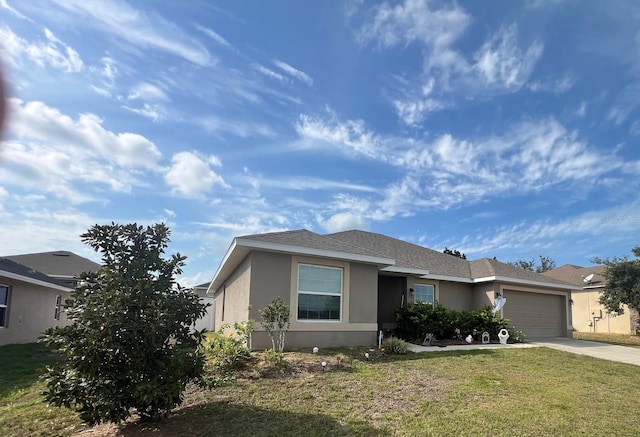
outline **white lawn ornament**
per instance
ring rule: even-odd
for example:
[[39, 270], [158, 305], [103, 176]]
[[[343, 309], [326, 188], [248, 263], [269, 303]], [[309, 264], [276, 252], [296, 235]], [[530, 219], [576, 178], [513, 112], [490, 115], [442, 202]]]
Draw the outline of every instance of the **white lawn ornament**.
[[483, 344], [487, 344], [490, 343], [490, 337], [489, 333], [485, 331], [482, 335], [482, 342]]
[[509, 337], [509, 334], [507, 330], [503, 328], [499, 331], [498, 336], [500, 343], [506, 345]]
[[470, 344], [474, 342], [473, 336], [470, 333], [465, 339], [466, 343]]
[[319, 352], [319, 348], [318, 347], [314, 347], [313, 349], [313, 353], [316, 354]]

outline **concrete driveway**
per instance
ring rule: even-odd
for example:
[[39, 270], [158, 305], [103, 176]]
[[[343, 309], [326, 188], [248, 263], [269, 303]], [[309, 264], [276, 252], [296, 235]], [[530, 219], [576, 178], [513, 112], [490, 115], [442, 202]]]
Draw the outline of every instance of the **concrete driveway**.
[[569, 338], [554, 338], [550, 339], [531, 340], [529, 344], [537, 346], [546, 347], [576, 354], [582, 355], [640, 366], [640, 348], [614, 345], [590, 341], [577, 340]]
[[514, 348], [546, 347], [571, 353], [640, 366], [640, 348], [613, 345], [602, 343], [589, 341], [577, 340], [569, 338], [553, 338], [551, 339], [544, 339], [532, 340], [525, 343], [503, 345], [499, 344], [482, 344], [476, 343], [469, 345], [451, 345], [443, 348], [432, 346], [428, 347], [410, 344], [409, 349], [414, 352], [428, 352], [462, 350], [491, 349]]

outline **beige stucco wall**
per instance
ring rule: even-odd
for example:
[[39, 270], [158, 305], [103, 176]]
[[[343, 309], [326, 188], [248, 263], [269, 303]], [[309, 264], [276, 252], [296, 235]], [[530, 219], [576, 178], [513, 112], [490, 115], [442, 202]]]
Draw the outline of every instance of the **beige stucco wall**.
[[440, 281], [439, 288], [440, 290], [439, 295], [440, 297], [439, 302], [446, 307], [460, 311], [470, 311], [474, 309], [474, 299], [473, 288], [471, 284], [459, 283], [447, 281]]
[[[291, 262], [291, 255], [268, 252], [255, 252], [250, 253], [251, 263], [250, 299], [251, 307], [250, 318], [259, 321], [260, 317], [258, 311], [266, 307], [277, 296], [281, 297], [285, 302], [289, 302], [291, 274], [292, 263]], [[293, 317], [293, 306], [291, 308]]]
[[588, 290], [572, 292], [572, 296], [573, 304], [571, 309], [573, 320], [573, 327], [576, 331], [581, 332], [613, 333], [622, 334], [632, 334], [631, 329], [630, 312], [628, 307], [624, 305], [624, 314], [615, 316], [607, 313], [604, 307], [599, 303], [600, 289], [590, 289]]
[[214, 309], [215, 315], [214, 325], [218, 330], [224, 323], [230, 323], [244, 321], [248, 320], [249, 293], [251, 269], [251, 260], [249, 255], [243, 261], [229, 277], [221, 287], [217, 289], [214, 295]]
[[378, 271], [377, 266], [352, 263], [350, 265], [351, 272], [350, 277], [351, 282], [349, 287], [351, 303], [349, 307], [349, 319], [350, 323], [377, 323], [378, 287]]
[[486, 306], [493, 306], [495, 301], [495, 292], [500, 290], [498, 283], [492, 282], [486, 283], [474, 284], [472, 288], [473, 290], [473, 309], [480, 309]]
[[[50, 327], [66, 325], [68, 323], [64, 309], [64, 301], [70, 297], [70, 292], [66, 292], [10, 279], [0, 278], [0, 284], [7, 285], [11, 288], [10, 292], [8, 310], [8, 323], [6, 327], [0, 328], [0, 345], [22, 343], [29, 343], [36, 342], [41, 334]], [[61, 295], [61, 308], [60, 321], [54, 318], [56, 295]]]

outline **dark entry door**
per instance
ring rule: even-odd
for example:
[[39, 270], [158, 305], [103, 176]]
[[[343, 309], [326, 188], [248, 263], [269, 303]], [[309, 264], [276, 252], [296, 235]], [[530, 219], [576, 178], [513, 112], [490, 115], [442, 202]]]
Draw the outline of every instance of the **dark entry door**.
[[378, 281], [378, 328], [384, 331], [394, 330], [396, 327], [395, 310], [400, 307], [406, 304], [406, 278], [395, 276], [379, 276]]

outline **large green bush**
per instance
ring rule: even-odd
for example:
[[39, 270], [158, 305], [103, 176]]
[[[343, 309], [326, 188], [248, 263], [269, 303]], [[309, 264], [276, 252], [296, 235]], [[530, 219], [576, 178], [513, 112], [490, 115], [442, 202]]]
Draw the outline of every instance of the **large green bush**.
[[396, 310], [397, 335], [409, 341], [423, 340], [428, 332], [433, 334], [436, 339], [443, 340], [454, 338], [456, 328], [460, 329], [461, 335], [466, 336], [470, 334], [475, 335], [478, 340], [482, 333], [486, 331], [490, 334], [491, 338], [497, 338], [497, 332], [508, 324], [508, 319], [503, 319], [493, 313], [492, 308], [488, 306], [482, 309], [473, 311], [458, 311], [454, 309], [449, 309], [439, 304], [434, 305], [418, 302]]
[[180, 288], [173, 277], [180, 272], [186, 258], [177, 254], [168, 259], [162, 257], [169, 241], [170, 231], [163, 223], [144, 228], [135, 224], [123, 225], [112, 224], [103, 226], [96, 225], [81, 236], [83, 241], [102, 254], [103, 267], [96, 273], [82, 273], [80, 284], [66, 303], [67, 315], [71, 325], [48, 330], [42, 340], [58, 349], [64, 359], [46, 371], [44, 378], [46, 385], [45, 398], [49, 403], [70, 408], [79, 413], [82, 420], [90, 424], [123, 421], [135, 411], [143, 418], [156, 420], [181, 403], [187, 383], [202, 376], [205, 361], [199, 346], [203, 332], [194, 332], [192, 325], [206, 313], [206, 305], [200, 303], [196, 294]]

